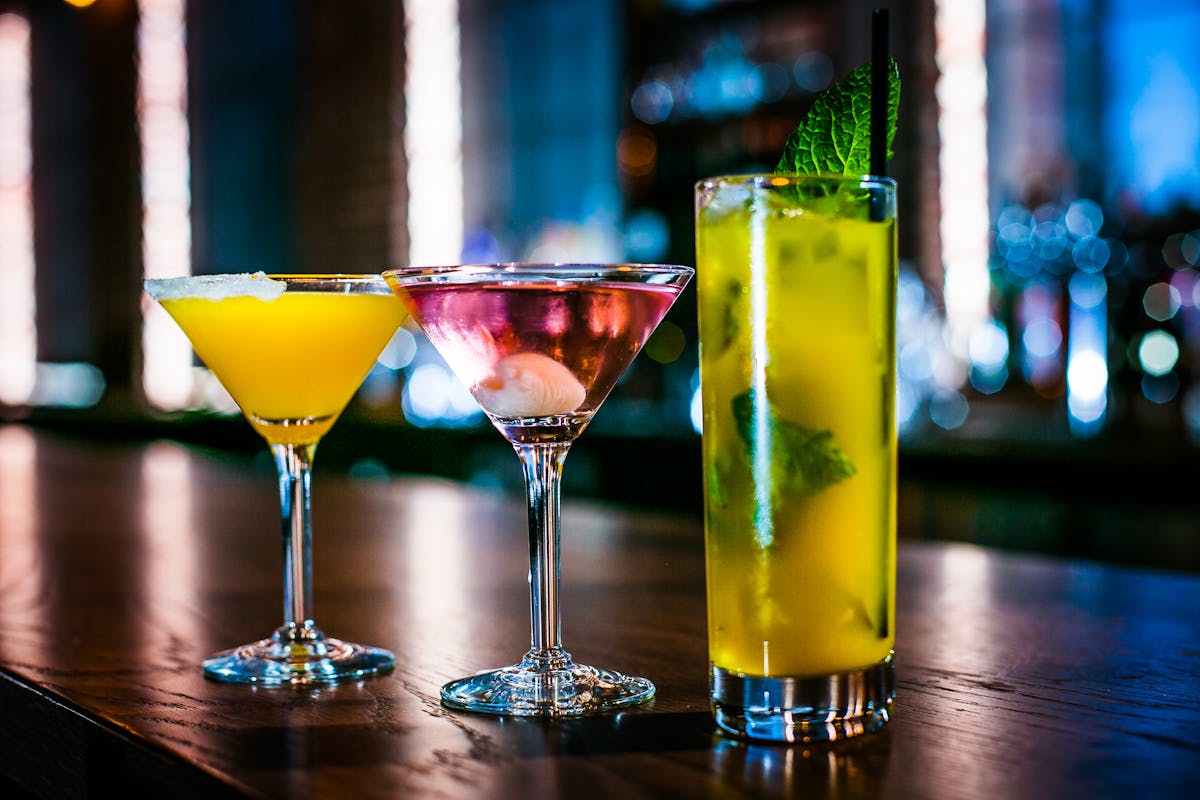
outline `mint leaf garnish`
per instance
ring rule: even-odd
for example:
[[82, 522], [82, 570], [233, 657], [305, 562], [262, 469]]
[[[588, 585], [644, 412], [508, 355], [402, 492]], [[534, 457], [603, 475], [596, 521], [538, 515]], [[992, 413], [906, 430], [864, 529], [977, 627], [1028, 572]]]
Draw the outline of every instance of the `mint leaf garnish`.
[[736, 280], [731, 280], [726, 284], [724, 300], [721, 304], [722, 310], [722, 332], [719, 353], [724, 353], [737, 339], [740, 327], [739, 316], [737, 312], [737, 301], [743, 293], [743, 286]]
[[[869, 62], [854, 70], [835, 85], [818, 95], [808, 113], [786, 142], [784, 152], [775, 170], [779, 174], [839, 174], [859, 176], [870, 173], [870, 122], [871, 66]], [[892, 145], [896, 131], [900, 89], [898, 66], [894, 59], [888, 58], [888, 159], [892, 157]]]
[[[780, 420], [773, 407], [770, 411], [771, 434], [775, 441], [772, 450], [771, 477], [774, 490], [795, 497], [809, 497], [855, 474], [857, 470], [835, 441], [831, 431], [814, 429]], [[753, 399], [749, 391], [735, 397], [731, 404], [739, 436], [747, 448], [766, 445], [755, 441], [753, 410]]]
[[725, 486], [724, 472], [718, 456], [713, 462], [709, 470], [707, 487], [709, 496], [713, 503], [722, 508], [726, 507], [729, 501], [728, 492]]

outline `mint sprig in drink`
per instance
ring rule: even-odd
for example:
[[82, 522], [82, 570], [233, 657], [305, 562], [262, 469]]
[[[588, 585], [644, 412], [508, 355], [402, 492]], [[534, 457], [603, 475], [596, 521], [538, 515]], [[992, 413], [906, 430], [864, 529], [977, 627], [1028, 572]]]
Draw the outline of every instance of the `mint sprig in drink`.
[[[747, 738], [787, 741], [839, 739], [879, 727], [888, 720], [893, 692], [896, 432], [894, 418], [895, 187], [891, 180], [869, 177], [871, 73], [868, 64], [819, 97], [790, 140], [774, 174], [714, 178], [697, 183], [696, 232], [702, 380], [709, 639], [714, 713], [722, 729]], [[888, 59], [888, 150], [894, 131], [900, 84], [894, 62]]]

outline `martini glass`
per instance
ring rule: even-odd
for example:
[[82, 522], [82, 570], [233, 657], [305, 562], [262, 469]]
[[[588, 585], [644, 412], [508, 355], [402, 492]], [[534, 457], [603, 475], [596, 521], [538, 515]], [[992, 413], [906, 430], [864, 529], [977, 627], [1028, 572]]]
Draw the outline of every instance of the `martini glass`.
[[523, 466], [529, 509], [531, 644], [520, 663], [451, 681], [441, 688], [442, 703], [451, 708], [504, 715], [559, 717], [601, 712], [649, 700], [656, 690], [648, 679], [575, 663], [561, 643], [559, 595], [560, 575], [560, 479], [566, 454], [693, 274], [689, 267], [640, 265], [549, 265], [515, 264], [400, 268], [383, 273], [458, 378], [466, 384], [495, 427], [513, 446]]
[[211, 369], [273, 452], [278, 472], [283, 538], [284, 623], [267, 638], [213, 655], [203, 663], [206, 676], [221, 681], [266, 685], [329, 684], [391, 670], [395, 657], [388, 651], [326, 637], [313, 620], [310, 501], [311, 467], [318, 441], [328, 431], [407, 314], [380, 277], [365, 275], [266, 275], [259, 273], [147, 280], [144, 287], [178, 323], [202, 361]]

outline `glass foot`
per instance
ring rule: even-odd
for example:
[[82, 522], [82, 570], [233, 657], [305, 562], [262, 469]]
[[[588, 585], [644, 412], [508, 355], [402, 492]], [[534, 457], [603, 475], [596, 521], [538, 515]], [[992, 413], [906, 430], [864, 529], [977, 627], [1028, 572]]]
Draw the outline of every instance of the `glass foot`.
[[314, 629], [309, 629], [297, 636], [287, 629], [280, 629], [272, 637], [215, 654], [202, 663], [206, 676], [217, 681], [271, 686], [317, 684], [330, 684], [358, 679], [390, 671], [394, 665], [394, 656], [390, 651], [329, 638]]
[[711, 667], [711, 699], [716, 722], [720, 730], [743, 739], [788, 743], [803, 743], [842, 740], [877, 730], [885, 725], [890, 718], [895, 690], [893, 658], [891, 654], [880, 663], [860, 670], [817, 677], [766, 677], [732, 673], [716, 666]]
[[441, 690], [442, 703], [449, 708], [492, 714], [519, 716], [564, 717], [600, 713], [647, 701], [653, 697], [656, 687], [648, 680], [610, 670], [575, 664], [564, 651], [547, 654], [527, 654], [520, 664], [484, 672], [449, 682]]

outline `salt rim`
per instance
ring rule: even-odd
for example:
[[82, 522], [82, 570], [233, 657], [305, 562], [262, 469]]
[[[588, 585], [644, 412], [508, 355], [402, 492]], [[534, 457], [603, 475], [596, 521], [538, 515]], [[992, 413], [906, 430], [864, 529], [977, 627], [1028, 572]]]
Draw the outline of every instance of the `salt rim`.
[[157, 301], [189, 298], [193, 299], [220, 300], [235, 297], [250, 297], [265, 301], [275, 300], [286, 291], [286, 282], [268, 278], [265, 272], [260, 271], [252, 274], [243, 273], [220, 274], [144, 280], [144, 287], [148, 294]]

